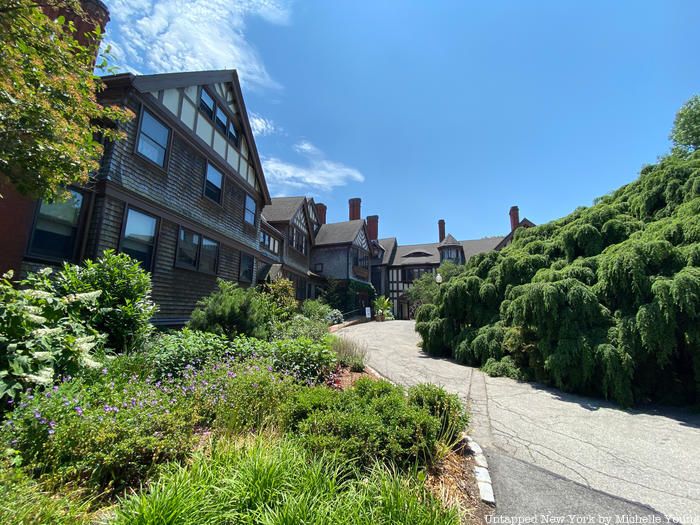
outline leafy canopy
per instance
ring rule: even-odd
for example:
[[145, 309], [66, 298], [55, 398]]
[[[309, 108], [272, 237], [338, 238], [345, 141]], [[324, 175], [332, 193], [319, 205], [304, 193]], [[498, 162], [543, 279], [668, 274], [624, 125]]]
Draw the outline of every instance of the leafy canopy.
[[449, 355], [466, 364], [484, 367], [488, 373], [535, 379], [552, 384], [564, 390], [609, 397], [624, 405], [649, 400], [696, 403], [700, 400], [700, 148], [700, 99], [694, 97], [679, 111], [672, 134], [675, 148], [655, 165], [643, 167], [639, 179], [598, 200], [594, 206], [578, 209], [565, 217], [537, 227], [517, 231], [513, 243], [502, 251], [475, 256], [452, 278], [441, 285], [431, 301], [418, 310], [416, 327], [423, 339], [423, 350], [434, 355]]
[[[96, 171], [103, 148], [96, 138], [116, 139], [119, 135], [104, 122], [128, 120], [132, 114], [120, 108], [103, 106], [97, 102], [97, 93], [102, 87], [101, 81], [93, 73], [94, 47], [80, 45], [74, 37], [75, 27], [61, 18], [51, 21], [35, 3], [29, 0], [5, 0], [0, 7], [0, 32], [3, 36], [0, 54], [0, 172], [24, 195], [51, 200], [61, 196], [66, 185], [87, 183], [89, 173]], [[55, 0], [47, 3], [51, 6], [76, 8], [78, 2]], [[107, 66], [104, 60], [96, 68], [103, 69]], [[99, 40], [99, 27], [93, 38]]]

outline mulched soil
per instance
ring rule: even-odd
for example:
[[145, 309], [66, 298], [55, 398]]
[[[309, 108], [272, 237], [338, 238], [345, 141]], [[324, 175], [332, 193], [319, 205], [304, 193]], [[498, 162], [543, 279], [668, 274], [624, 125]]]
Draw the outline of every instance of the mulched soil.
[[486, 525], [486, 516], [493, 513], [493, 508], [481, 501], [477, 484], [473, 471], [474, 465], [474, 459], [467, 450], [464, 454], [459, 448], [452, 451], [437, 465], [429, 470], [426, 482], [428, 489], [448, 506], [457, 506], [460, 510], [462, 525]]
[[[443, 501], [446, 506], [457, 506], [460, 510], [462, 525], [486, 525], [486, 515], [493, 515], [493, 508], [481, 501], [477, 484], [474, 474], [474, 459], [465, 444], [458, 444], [440, 463], [430, 469], [427, 474], [426, 485], [430, 492]], [[369, 377], [377, 380], [382, 378], [368, 368], [363, 372], [353, 372], [348, 368], [340, 368], [336, 373], [333, 383], [333, 387], [343, 390], [349, 388], [361, 377]]]

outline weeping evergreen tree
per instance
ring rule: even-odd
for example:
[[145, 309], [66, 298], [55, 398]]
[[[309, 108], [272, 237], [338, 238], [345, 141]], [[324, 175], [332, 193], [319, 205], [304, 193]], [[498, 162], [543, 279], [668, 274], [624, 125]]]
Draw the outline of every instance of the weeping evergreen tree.
[[562, 390], [604, 396], [625, 405], [651, 400], [688, 403], [700, 403], [700, 97], [694, 97], [678, 112], [671, 135], [673, 150], [656, 164], [643, 167], [638, 180], [561, 219], [529, 229], [519, 229], [512, 244], [502, 251], [472, 257], [461, 273], [440, 288], [435, 303], [422, 306], [416, 314], [416, 328], [423, 338], [423, 350], [433, 355], [450, 355], [466, 365], [481, 366], [490, 360], [514, 362], [523, 376], [552, 384]]

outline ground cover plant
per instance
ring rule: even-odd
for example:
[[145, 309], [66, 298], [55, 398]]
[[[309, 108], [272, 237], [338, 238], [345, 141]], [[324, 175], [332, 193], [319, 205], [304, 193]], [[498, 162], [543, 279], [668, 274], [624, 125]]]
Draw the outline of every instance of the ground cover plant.
[[115, 524], [147, 524], [162, 523], [166, 515], [169, 522], [187, 524], [216, 523], [248, 523], [252, 524], [285, 523], [380, 524], [459, 524], [459, 514], [453, 509], [446, 509], [413, 477], [399, 474], [379, 464], [374, 466], [368, 474], [358, 478], [347, 466], [331, 456], [319, 457], [311, 455], [293, 441], [266, 436], [235, 446], [228, 442], [218, 442], [210, 453], [198, 455], [190, 466], [174, 465], [150, 488], [123, 500], [117, 509]]
[[483, 366], [491, 373], [546, 381], [563, 390], [605, 396], [625, 405], [650, 400], [690, 403], [700, 402], [700, 150], [700, 102], [695, 97], [679, 112], [672, 136], [674, 151], [642, 169], [639, 179], [561, 219], [532, 228], [518, 230], [512, 244], [503, 250], [472, 257], [459, 274], [442, 284], [433, 302], [418, 309], [416, 328], [423, 338], [423, 350], [432, 355], [451, 355], [464, 364]]

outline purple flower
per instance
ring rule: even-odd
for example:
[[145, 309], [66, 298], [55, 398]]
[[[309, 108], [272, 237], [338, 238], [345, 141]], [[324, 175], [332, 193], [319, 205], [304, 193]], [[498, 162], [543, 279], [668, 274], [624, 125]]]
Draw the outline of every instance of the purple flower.
[[256, 383], [254, 383], [250, 386], [252, 386], [252, 388], [258, 388], [258, 384]]
[[35, 410], [34, 413], [34, 417], [37, 419], [41, 419], [41, 415], [39, 411]]
[[83, 410], [80, 406], [76, 406], [75, 409], [75, 410], [79, 417], [83, 415]]
[[11, 405], [14, 403], [14, 400], [10, 398], [8, 398], [7, 402], [10, 406]]
[[108, 371], [107, 368], [103, 368], [102, 370], [102, 374], [105, 375], [109, 372]]
[[56, 392], [60, 389], [59, 388], [58, 386], [54, 386], [53, 389], [54, 392]]
[[273, 370], [272, 366], [268, 366], [267, 369], [268, 371], [272, 372]]
[[51, 429], [49, 429], [48, 432], [49, 435], [53, 435], [55, 432], [55, 430]]
[[55, 428], [56, 424], [56, 422], [52, 420], [53, 421], [49, 421], [49, 425], [51, 429]]

